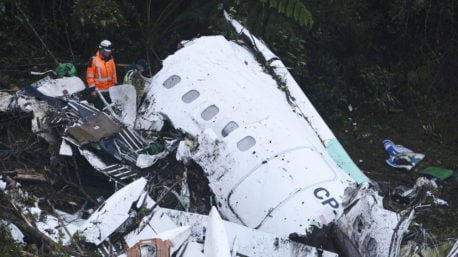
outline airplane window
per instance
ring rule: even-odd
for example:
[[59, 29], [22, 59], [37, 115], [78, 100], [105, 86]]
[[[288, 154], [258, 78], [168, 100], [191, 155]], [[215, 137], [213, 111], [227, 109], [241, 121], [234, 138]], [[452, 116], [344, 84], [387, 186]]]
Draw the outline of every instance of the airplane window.
[[367, 249], [370, 255], [371, 254], [376, 254], [372, 256], [376, 256], [377, 254], [377, 243], [375, 239], [371, 237], [369, 240], [367, 247]]
[[155, 246], [150, 244], [145, 244], [147, 245], [141, 245], [140, 248], [140, 256], [149, 257], [157, 257], [157, 250]]
[[255, 145], [256, 144], [256, 140], [253, 137], [249, 136], [244, 137], [244, 138], [237, 142], [237, 148], [241, 151], [245, 151], [249, 149]]
[[163, 86], [168, 89], [172, 88], [173, 87], [181, 81], [181, 77], [180, 77], [177, 75], [172, 75], [163, 82]]
[[219, 108], [217, 106], [213, 105], [212, 105], [208, 107], [201, 113], [201, 117], [205, 120], [207, 121], [213, 118], [219, 112]]
[[233, 131], [239, 127], [238, 124], [232, 121], [230, 122], [222, 129], [221, 133], [223, 137], [225, 137], [231, 133]]
[[196, 90], [191, 90], [189, 91], [182, 96], [182, 101], [186, 103], [190, 103], [192, 102], [200, 96], [200, 93]]

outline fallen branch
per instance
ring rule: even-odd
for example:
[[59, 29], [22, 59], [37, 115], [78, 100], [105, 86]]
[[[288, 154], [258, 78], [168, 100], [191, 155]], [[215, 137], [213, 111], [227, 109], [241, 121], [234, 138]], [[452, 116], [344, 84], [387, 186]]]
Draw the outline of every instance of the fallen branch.
[[16, 7], [23, 17], [27, 24], [35, 35], [39, 40], [43, 46], [47, 51], [56, 64], [58, 64], [58, 60], [57, 59], [49, 49], [40, 36], [34, 28], [26, 14], [25, 14], [19, 6], [19, 4], [17, 0], [16, 2]]
[[51, 208], [53, 212], [53, 213], [57, 218], [59, 222], [69, 237], [72, 243], [77, 249], [79, 251], [80, 255], [83, 255], [84, 252], [74, 238], [67, 228], [64, 222], [56, 211], [54, 205], [48, 200], [47, 199], [47, 203]]
[[40, 257], [36, 255], [26, 251], [22, 250], [21, 251], [22, 255], [26, 257]]
[[141, 231], [150, 221], [154, 215], [154, 213], [153, 211], [164, 198], [178, 185], [184, 180], [184, 178], [180, 178], [182, 179], [179, 179], [166, 191], [158, 198], [153, 206], [149, 209], [150, 213], [144, 221], [143, 219], [139, 227], [138, 231]]
[[10, 171], [4, 171], [0, 172], [14, 179], [14, 180], [21, 181], [41, 183], [47, 183], [48, 181], [43, 174], [38, 173], [34, 168], [28, 168], [20, 169], [22, 168], [18, 168]]
[[[59, 245], [50, 238], [37, 229], [33, 222], [26, 217], [19, 208], [12, 200], [12, 199], [1, 190], [0, 191], [0, 198], [6, 199], [7, 201], [15, 211], [15, 214], [11, 212], [7, 211], [2, 211], [0, 216], [4, 219], [8, 220], [17, 226], [20, 230], [22, 232], [34, 241], [34, 242], [41, 243], [46, 251], [50, 252], [56, 249], [60, 249], [67, 254], [73, 256], [77, 256], [75, 252], [71, 249], [67, 247]], [[27, 256], [33, 256], [32, 254]]]

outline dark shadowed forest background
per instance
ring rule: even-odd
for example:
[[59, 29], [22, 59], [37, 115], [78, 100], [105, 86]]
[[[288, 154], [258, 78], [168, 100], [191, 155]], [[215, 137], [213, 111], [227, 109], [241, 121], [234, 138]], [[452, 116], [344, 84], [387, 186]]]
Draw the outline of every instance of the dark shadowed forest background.
[[[458, 111], [457, 103], [458, 53], [458, 2], [451, 0], [438, 1], [424, 0], [351, 1], [339, 0], [311, 1], [289, 0], [175, 0], [171, 1], [149, 0], [137, 1], [117, 0], [0, 0], [0, 85], [5, 88], [19, 87], [37, 80], [29, 72], [54, 69], [59, 62], [71, 62], [77, 67], [78, 75], [84, 80], [87, 60], [95, 53], [98, 43], [105, 38], [111, 40], [115, 48], [114, 56], [118, 66], [118, 76], [122, 78], [126, 66], [143, 57], [148, 62], [150, 77], [161, 68], [161, 60], [174, 52], [181, 41], [204, 35], [222, 34], [229, 38], [236, 38], [222, 17], [225, 10], [247, 26], [252, 33], [265, 41], [290, 69], [291, 73], [358, 166], [371, 178], [392, 188], [401, 183], [414, 183], [419, 176], [418, 171], [429, 166], [458, 170]], [[455, 175], [444, 181], [438, 182], [440, 189], [439, 197], [447, 201], [450, 206], [438, 206], [417, 215], [431, 232], [442, 238], [458, 236], [458, 180]], [[387, 156], [381, 141], [387, 138], [426, 155], [425, 159], [411, 171], [395, 169], [384, 163]], [[12, 165], [2, 154], [2, 170]]]

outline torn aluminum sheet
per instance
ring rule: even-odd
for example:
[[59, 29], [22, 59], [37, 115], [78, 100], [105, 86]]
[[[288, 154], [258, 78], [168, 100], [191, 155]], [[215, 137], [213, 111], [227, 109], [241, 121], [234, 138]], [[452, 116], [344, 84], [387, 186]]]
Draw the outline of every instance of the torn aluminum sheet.
[[31, 86], [37, 88], [37, 90], [46, 95], [52, 97], [60, 97], [69, 96], [82, 91], [85, 90], [85, 84], [80, 78], [75, 76], [52, 79], [48, 76], [42, 79], [31, 84]]
[[106, 239], [132, 216], [131, 207], [135, 204], [138, 206], [142, 206], [143, 202], [138, 200], [144, 200], [145, 198], [141, 196], [147, 193], [144, 189], [146, 184], [146, 179], [138, 179], [122, 188], [103, 203], [85, 222], [79, 229], [82, 235], [84, 235], [86, 241], [98, 245]]
[[59, 150], [59, 155], [66, 156], [72, 156], [73, 154], [72, 148], [71, 147], [69, 143], [68, 143], [64, 140], [62, 140]]
[[[204, 169], [222, 215], [230, 221], [284, 237], [295, 232], [303, 234], [311, 224], [326, 224], [337, 221], [346, 212], [344, 218], [353, 224], [360, 215], [372, 214], [375, 222], [387, 224], [386, 233], [378, 233], [377, 227], [369, 227], [358, 239], [357, 245], [360, 256], [389, 256], [399, 250], [386, 247], [392, 244], [398, 247], [404, 230], [394, 234], [395, 229], [403, 219], [398, 214], [383, 209], [381, 201], [372, 201], [376, 191], [362, 195], [359, 201], [371, 204], [373, 212], [362, 208], [349, 212], [354, 207], [345, 203], [346, 192], [359, 190], [357, 183], [367, 184], [369, 180], [355, 165], [294, 80], [282, 63], [276, 59], [271, 63], [285, 83], [287, 92], [280, 90], [272, 75], [266, 74], [250, 50], [220, 36], [206, 36], [188, 42], [174, 54], [164, 60], [162, 69], [148, 82], [145, 101], [140, 108], [136, 126], [141, 129], [160, 129], [167, 118], [174, 127], [198, 139], [198, 146], [191, 154], [192, 159]], [[247, 36], [268, 61], [275, 57], [262, 42], [258, 40], [236, 22], [232, 21], [237, 30]], [[346, 227], [341, 227], [348, 239], [354, 240]], [[375, 252], [362, 251], [371, 246], [376, 248]], [[367, 186], [361, 186], [365, 192], [375, 190]]]
[[[142, 137], [132, 127], [136, 111], [136, 102], [135, 90], [132, 85], [120, 85], [110, 89], [110, 94], [113, 100], [113, 107], [109, 107], [105, 112], [101, 111], [84, 101], [79, 101], [79, 97], [74, 96], [84, 88], [84, 83], [78, 77], [69, 77], [55, 80], [47, 77], [29, 86], [25, 86], [23, 91], [18, 92], [17, 98], [5, 94], [4, 98], [10, 102], [17, 100], [18, 106], [24, 111], [33, 113], [32, 130], [53, 144], [61, 137], [65, 140], [61, 144], [60, 155], [72, 155], [71, 145], [77, 147], [84, 157], [86, 157], [93, 167], [111, 178], [121, 181], [133, 178], [137, 175], [126, 163], [132, 165], [138, 164], [139, 168], [145, 168], [150, 166], [160, 159], [165, 157], [175, 146], [166, 144], [165, 151], [152, 155], [150, 149], [150, 142]], [[102, 160], [94, 151], [102, 150], [114, 159], [111, 160]]]
[[95, 142], [99, 142], [101, 139], [106, 138], [122, 131], [121, 127], [117, 124], [104, 113], [100, 111], [98, 111], [86, 119], [88, 120], [83, 123], [77, 124], [67, 127], [66, 132], [70, 135], [76, 139], [81, 146], [91, 143]]
[[[313, 247], [291, 241], [281, 237], [222, 220], [215, 207], [209, 216], [162, 208], [158, 206], [147, 194], [146, 186], [147, 182], [145, 178], [140, 178], [126, 186], [111, 196], [100, 209], [94, 212], [79, 232], [87, 241], [102, 247], [103, 240], [110, 240], [115, 243], [109, 236], [115, 232], [124, 231], [135, 217], [132, 213], [135, 210], [148, 210], [138, 226], [124, 236], [124, 241], [130, 249], [143, 240], [158, 239], [171, 242], [170, 253], [185, 257], [208, 256], [230, 256], [229, 249], [241, 256], [259, 257], [280, 256], [299, 256], [310, 257], [318, 255], [318, 250]], [[338, 255], [324, 250], [322, 257], [335, 257]], [[126, 256], [123, 250], [119, 250], [119, 256]], [[216, 252], [223, 255], [211, 255]], [[225, 242], [224, 248], [222, 243]]]
[[[161, 233], [177, 226], [191, 226], [191, 237], [188, 241], [188, 245], [183, 249], [177, 249], [185, 254], [181, 256], [201, 256], [199, 255], [193, 255], [196, 249], [200, 252], [204, 252], [204, 256], [213, 256], [205, 254], [205, 244], [211, 244], [206, 247], [217, 247], [216, 251], [221, 251], [226, 248], [225, 255], [229, 246], [232, 254], [236, 251], [237, 255], [254, 257], [283, 256], [318, 256], [318, 251], [316, 248], [300, 243], [293, 242], [286, 238], [247, 227], [220, 219], [219, 214], [216, 215], [214, 207], [212, 217], [204, 215], [163, 208], [153, 210], [154, 214], [149, 223], [142, 231], [133, 231], [125, 237], [126, 243], [130, 245], [140, 238], [145, 237], [155, 237], [155, 233]], [[219, 227], [220, 235], [207, 226], [213, 223], [222, 224], [225, 228]], [[339, 256], [328, 251], [324, 251], [322, 256]], [[228, 246], [221, 247], [223, 241], [227, 242]]]
[[218, 212], [215, 207], [212, 207], [208, 220], [206, 228], [205, 240], [204, 247], [204, 252], [206, 256], [212, 256], [229, 257], [231, 256], [229, 244], [224, 225], [220, 216]]
[[49, 107], [45, 102], [41, 101], [37, 101], [34, 99], [27, 98], [29, 99], [20, 98], [18, 101], [19, 105], [23, 111], [28, 111], [33, 112], [33, 116], [31, 124], [32, 132], [41, 137], [45, 140], [51, 144], [55, 144], [57, 139], [57, 135], [50, 125], [47, 115]]
[[6, 220], [0, 219], [0, 227], [2, 226], [6, 226], [10, 231], [11, 236], [14, 241], [19, 244], [20, 243], [24, 243], [24, 235], [20, 229], [14, 224]]
[[109, 90], [110, 97], [112, 101], [112, 105], [117, 106], [113, 109], [121, 110], [121, 113], [118, 115], [123, 123], [128, 126], [133, 127], [136, 117], [137, 106], [136, 99], [136, 91], [133, 85], [119, 85], [118, 86], [112, 87]]
[[1, 98], [0, 105], [0, 112], [6, 112], [12, 109], [14, 109], [14, 107], [10, 106], [15, 104], [16, 97], [15, 96], [15, 95], [5, 92], [0, 91], [0, 100]]
[[56, 210], [56, 214], [54, 215], [48, 214], [36, 206], [31, 208], [26, 208], [23, 210], [24, 214], [29, 214], [34, 215], [37, 217], [44, 217], [36, 222], [36, 226], [39, 231], [46, 235], [55, 242], [62, 242], [65, 246], [70, 244], [72, 235], [79, 229], [84, 222], [84, 220], [75, 215]]
[[[334, 257], [338, 255], [327, 251], [320, 252], [315, 248], [257, 230], [248, 228], [241, 225], [222, 220], [214, 207], [209, 218], [209, 216], [162, 208], [156, 205], [154, 201], [148, 196], [146, 178], [140, 178], [115, 193], [97, 210], [86, 220], [81, 219], [78, 213], [72, 215], [56, 210], [56, 215], [50, 215], [43, 213], [41, 209], [37, 207], [30, 208], [21, 204], [22, 210], [24, 214], [43, 217], [40, 221], [36, 221], [37, 229], [54, 241], [67, 245], [71, 245], [70, 236], [77, 233], [80, 238], [84, 238], [86, 242], [98, 245], [100, 252], [103, 256], [126, 256], [125, 245], [128, 244], [127, 257], [136, 256], [135, 245], [140, 246], [140, 250], [148, 251], [153, 249], [141, 246], [147, 246], [147, 241], [164, 242], [168, 246], [171, 254], [184, 257], [212, 256], [213, 251], [205, 250], [208, 246], [217, 251], [224, 250], [227, 255], [228, 246], [221, 248], [221, 241], [226, 240], [229, 244], [233, 256], [267, 257], [272, 256], [294, 256], [313, 257], [317, 256]], [[134, 229], [124, 237], [121, 248], [114, 247], [108, 251], [103, 242], [116, 244], [122, 234], [129, 231], [129, 227]], [[149, 216], [142, 218], [148, 224], [141, 229], [136, 227], [134, 220], [142, 210]], [[211, 229], [212, 225], [216, 225], [216, 229]]]
[[[80, 78], [76, 77], [66, 77], [59, 79], [51, 79], [49, 76], [30, 85], [26, 85], [19, 91], [15, 95], [2, 92], [0, 96], [2, 100], [2, 105], [0, 105], [0, 111], [12, 111], [16, 109], [19, 109], [25, 112], [33, 112], [32, 125], [32, 132], [33, 132], [44, 139], [51, 144], [56, 144], [59, 137], [53, 129], [51, 125], [50, 117], [48, 115], [51, 106], [56, 106], [61, 107], [65, 105], [63, 99], [67, 99], [79, 92], [85, 89], [84, 84]], [[43, 100], [37, 100], [34, 96], [42, 96]]]
[[383, 208], [383, 199], [375, 191], [370, 189], [367, 184], [363, 184], [359, 190], [353, 195], [347, 199], [349, 202], [343, 204], [347, 207], [344, 214], [337, 219], [336, 223], [339, 228], [337, 237], [342, 241], [348, 241], [345, 245], [347, 247], [346, 251], [349, 256], [381, 256], [394, 257], [399, 255], [401, 241], [411, 222], [414, 216], [414, 210], [412, 210], [408, 216], [403, 217], [395, 212], [389, 211]]

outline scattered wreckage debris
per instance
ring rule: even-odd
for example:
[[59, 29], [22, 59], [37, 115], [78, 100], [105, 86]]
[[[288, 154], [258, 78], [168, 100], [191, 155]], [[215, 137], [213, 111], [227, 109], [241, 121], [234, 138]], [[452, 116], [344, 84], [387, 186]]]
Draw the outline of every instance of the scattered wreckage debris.
[[[135, 92], [131, 85], [116, 86], [110, 93], [122, 95], [100, 111], [78, 97], [83, 82], [74, 77], [45, 81], [39, 86], [27, 86], [15, 95], [1, 94], [9, 104], [1, 104], [2, 111], [21, 110], [32, 114], [32, 130], [50, 143], [60, 143], [59, 153], [64, 156], [73, 156], [79, 153], [91, 164], [95, 171], [106, 176], [117, 185], [116, 192], [85, 218], [77, 213], [69, 214], [56, 210], [50, 202], [51, 215], [34, 205], [16, 208], [21, 215], [31, 214], [45, 217], [40, 221], [25, 220], [53, 242], [61, 242], [72, 251], [81, 253], [87, 249], [96, 250], [103, 256], [140, 256], [159, 253], [159, 249], [167, 249], [169, 255], [188, 257], [209, 256], [339, 256], [334, 250], [323, 248], [326, 244], [320, 240], [315, 246], [307, 245], [313, 240], [303, 240], [306, 244], [297, 242], [312, 229], [320, 232], [332, 226], [340, 245], [335, 248], [344, 256], [385, 257], [400, 257], [401, 246], [415, 214], [415, 206], [408, 206], [402, 213], [386, 210], [383, 206], [383, 200], [373, 183], [358, 169], [279, 59], [261, 42], [235, 21], [230, 20], [233, 26], [250, 43], [240, 45], [221, 36], [200, 37], [186, 43], [173, 55], [164, 60], [164, 68], [146, 82], [145, 96], [137, 114], [135, 99], [129, 92]], [[199, 179], [210, 187], [213, 197], [198, 195], [189, 181], [193, 174], [187, 167], [193, 164], [199, 165], [203, 171]], [[272, 74], [266, 74], [247, 45], [251, 45], [268, 63]], [[181, 169], [170, 169], [168, 174], [159, 171], [158, 166], [167, 166], [170, 159], [182, 161]], [[176, 199], [176, 209], [162, 208], [162, 200], [167, 195]], [[204, 211], [192, 212], [199, 203], [208, 208]], [[160, 135], [166, 127], [174, 129], [168, 136]], [[48, 94], [46, 85], [60, 90], [50, 90], [57, 95]], [[131, 99], [121, 104], [117, 99]], [[80, 241], [73, 238], [81, 235]], [[278, 89], [279, 80], [283, 86]]]
[[425, 155], [421, 153], [416, 153], [410, 149], [403, 146], [395, 144], [394, 142], [388, 139], [384, 139], [383, 144], [385, 149], [389, 155], [389, 157], [386, 161], [387, 164], [395, 168], [403, 168], [407, 170], [410, 170], [415, 167], [418, 163], [424, 159]]
[[[81, 254], [96, 247], [103, 256], [138, 256], [139, 252], [159, 253], [159, 249], [175, 256], [191, 257], [206, 256], [233, 256], [237, 253], [240, 256], [262, 257], [267, 256], [317, 256], [319, 252], [323, 257], [335, 257], [339, 255], [330, 252], [321, 250], [274, 235], [223, 220], [214, 206], [208, 216], [204, 215], [159, 207], [149, 196], [146, 178], [139, 178], [110, 196], [104, 203], [86, 219], [57, 210], [52, 214], [45, 214], [37, 207], [29, 207], [22, 205], [20, 209], [22, 214], [32, 213], [44, 215], [43, 221], [29, 221], [30, 224], [35, 223], [37, 228], [45, 237], [57, 242], [61, 241], [68, 248], [71, 244], [77, 249], [76, 253]], [[80, 242], [70, 236], [77, 234]]]
[[420, 174], [432, 177], [437, 179], [440, 181], [446, 180], [447, 178], [451, 177], [454, 173], [454, 171], [450, 169], [443, 168], [439, 167], [432, 166], [428, 167], [427, 167], [417, 172]]

